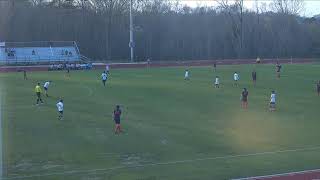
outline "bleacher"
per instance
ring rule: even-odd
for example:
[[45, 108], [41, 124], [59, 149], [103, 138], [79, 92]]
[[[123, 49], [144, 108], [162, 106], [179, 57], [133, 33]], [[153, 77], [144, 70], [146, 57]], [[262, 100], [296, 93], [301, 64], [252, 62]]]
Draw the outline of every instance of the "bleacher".
[[75, 62], [80, 61], [81, 57], [76, 43], [74, 42], [18, 42], [20, 43], [14, 42], [2, 42], [0, 45], [0, 63], [5, 64], [35, 64], [48, 63], [53, 64], [51, 63], [66, 62]]

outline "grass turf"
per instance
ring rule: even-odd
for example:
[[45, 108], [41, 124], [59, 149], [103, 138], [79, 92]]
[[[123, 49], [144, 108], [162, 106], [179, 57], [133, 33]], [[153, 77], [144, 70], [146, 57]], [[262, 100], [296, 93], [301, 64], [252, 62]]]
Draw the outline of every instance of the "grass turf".
[[[111, 77], [107, 83], [107, 87], [103, 87], [100, 78], [101, 71], [83, 71], [71, 72], [71, 78], [64, 77], [65, 72], [28, 72], [29, 80], [24, 82], [22, 73], [0, 74], [2, 89], [4, 100], [2, 109], [4, 165], [4, 176], [8, 178], [19, 177], [23, 179], [76, 179], [128, 179], [147, 180], [170, 179], [226, 179], [238, 177], [261, 175], [308, 169], [319, 168], [320, 156], [320, 149], [298, 151], [242, 157], [226, 157], [225, 156], [320, 146], [319, 119], [320, 98], [315, 94], [315, 82], [319, 76], [319, 65], [284, 65], [282, 76], [280, 80], [275, 79], [274, 66], [264, 65], [219, 66], [216, 73], [206, 67], [190, 68], [191, 81], [183, 81], [184, 68], [130, 69], [111, 70]], [[34, 86], [38, 82], [43, 83], [47, 80], [52, 80], [49, 90], [50, 98], [44, 98], [45, 104], [38, 107], [35, 104]], [[125, 132], [120, 135], [113, 134], [112, 110], [117, 103], [123, 105], [122, 125]], [[249, 91], [249, 110], [240, 109], [240, 95], [242, 87], [247, 87]], [[65, 104], [65, 117], [63, 122], [57, 120], [56, 101], [62, 96]], [[268, 112], [269, 97], [272, 89], [277, 91], [277, 112]], [[232, 87], [233, 71], [240, 71], [240, 87]], [[256, 88], [252, 87], [251, 72], [256, 67], [258, 79]], [[220, 76], [221, 88], [216, 90], [213, 86], [215, 74]], [[206, 159], [209, 157], [225, 157], [216, 159]], [[197, 159], [199, 161], [183, 161]]]

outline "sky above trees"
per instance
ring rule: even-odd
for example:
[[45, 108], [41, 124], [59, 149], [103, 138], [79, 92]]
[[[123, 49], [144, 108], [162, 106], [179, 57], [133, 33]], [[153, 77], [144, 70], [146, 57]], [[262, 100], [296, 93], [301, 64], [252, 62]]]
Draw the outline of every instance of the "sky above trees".
[[[320, 14], [320, 1], [318, 0], [305, 0], [304, 3], [304, 8], [300, 13], [301, 16], [312, 17], [312, 16]], [[202, 6], [215, 6], [218, 4], [214, 1], [216, 0], [179, 0], [181, 3], [187, 5], [191, 7]], [[245, 0], [244, 3], [245, 7], [252, 10], [255, 9], [256, 9], [256, 1], [254, 0]], [[272, 0], [258, 0], [259, 6], [264, 6], [264, 3], [267, 9], [270, 9], [270, 2], [271, 4]], [[230, 0], [230, 3], [232, 3], [232, 0]]]

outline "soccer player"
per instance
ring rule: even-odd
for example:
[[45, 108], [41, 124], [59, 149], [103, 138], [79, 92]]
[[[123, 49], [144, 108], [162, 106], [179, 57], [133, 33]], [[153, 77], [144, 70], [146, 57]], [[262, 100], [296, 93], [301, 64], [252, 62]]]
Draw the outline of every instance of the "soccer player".
[[216, 76], [215, 81], [215, 88], [219, 88], [219, 76]]
[[105, 71], [108, 75], [109, 73], [110, 68], [108, 64], [107, 63]]
[[61, 98], [58, 103], [56, 105], [57, 108], [59, 113], [58, 119], [61, 120], [63, 120], [63, 112], [64, 106], [63, 101]]
[[186, 80], [190, 80], [189, 75], [189, 70], [187, 69], [186, 68], [185, 73], [184, 79]]
[[244, 88], [241, 94], [241, 104], [242, 108], [247, 109], [248, 105], [248, 94], [249, 94], [246, 88]]
[[272, 112], [276, 110], [276, 96], [275, 91], [272, 91], [271, 94], [270, 101], [270, 105], [269, 110]]
[[280, 78], [281, 69], [282, 67], [280, 63], [278, 61], [276, 65], [277, 78]]
[[107, 77], [107, 73], [104, 71], [101, 76], [103, 85], [106, 86]]
[[121, 133], [122, 132], [120, 124], [120, 117], [122, 112], [119, 105], [117, 105], [115, 110], [113, 111], [113, 115], [115, 123], [115, 134]]
[[48, 90], [49, 86], [52, 81], [47, 81], [45, 82], [43, 87], [44, 87], [46, 97], [50, 97], [48, 95]]
[[36, 92], [37, 100], [36, 105], [39, 105], [39, 101], [40, 101], [42, 105], [43, 103], [41, 96], [42, 90], [40, 86], [40, 83], [38, 83], [35, 88], [35, 94]]
[[260, 58], [258, 57], [257, 56], [256, 63], [258, 64], [262, 63], [261, 62]]
[[214, 72], [216, 72], [216, 68], [217, 66], [216, 61], [214, 61], [213, 68], [214, 68]]
[[238, 82], [240, 78], [239, 74], [236, 72], [234, 74], [234, 86], [238, 86]]
[[256, 84], [257, 75], [255, 70], [253, 70], [252, 74], [252, 78], [254, 86], [255, 88]]
[[320, 95], [320, 80], [319, 80], [316, 86], [317, 90], [317, 93], [319, 97]]
[[27, 80], [27, 74], [26, 70], [23, 70], [24, 78], [24, 80]]

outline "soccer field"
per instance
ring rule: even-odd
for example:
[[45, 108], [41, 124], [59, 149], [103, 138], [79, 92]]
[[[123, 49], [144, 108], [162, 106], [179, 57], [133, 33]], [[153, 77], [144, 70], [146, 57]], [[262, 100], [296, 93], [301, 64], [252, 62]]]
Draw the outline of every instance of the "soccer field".
[[[191, 77], [190, 81], [183, 80], [185, 68], [117, 69], [112, 69], [110, 78], [107, 83], [107, 87], [103, 87], [100, 78], [102, 71], [73, 71], [70, 78], [65, 77], [65, 72], [28, 72], [29, 80], [23, 81], [23, 73], [14, 73], [0, 74], [2, 102], [2, 127], [3, 175], [4, 179], [28, 179], [55, 180], [59, 179], [78, 180], [168, 180], [209, 179], [219, 180], [242, 177], [263, 175], [320, 168], [320, 110], [320, 100], [315, 91], [315, 84], [319, 77], [320, 64], [306, 64], [302, 65], [283, 65], [281, 80], [275, 78], [275, 65], [250, 65], [218, 66], [217, 73], [208, 67], [189, 67]], [[50, 98], [43, 97], [45, 105], [35, 106], [36, 98], [33, 90], [37, 82], [43, 83], [48, 80], [52, 80], [49, 91]], [[116, 104], [121, 104], [123, 113], [121, 122], [124, 132], [118, 135], [113, 133], [114, 123], [112, 117], [112, 112]], [[249, 90], [249, 106], [247, 110], [240, 109], [240, 96], [243, 86]], [[65, 116], [63, 121], [59, 121], [56, 106], [59, 96], [64, 98]], [[269, 112], [268, 108], [271, 90], [277, 91], [277, 112]], [[257, 72], [257, 87], [253, 87], [250, 76], [254, 67]], [[240, 75], [239, 87], [233, 87], [233, 74], [236, 70]], [[212, 86], [216, 75], [220, 76], [221, 88], [217, 89]]]

